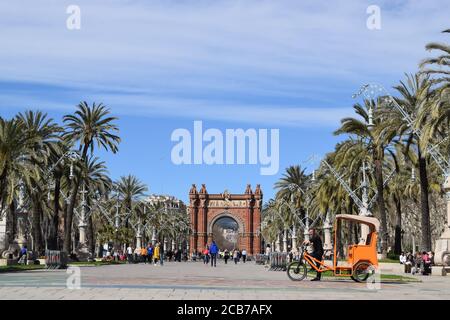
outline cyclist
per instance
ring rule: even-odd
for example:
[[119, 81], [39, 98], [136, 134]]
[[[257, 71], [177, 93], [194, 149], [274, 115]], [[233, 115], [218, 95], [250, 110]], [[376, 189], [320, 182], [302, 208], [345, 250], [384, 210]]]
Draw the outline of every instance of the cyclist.
[[[321, 262], [323, 259], [323, 255], [324, 253], [322, 241], [321, 239], [314, 228], [310, 228], [312, 229], [309, 229], [309, 240], [305, 240], [302, 244], [307, 245], [312, 244], [313, 250], [311, 254], [312, 257]], [[311, 279], [311, 281], [320, 281], [321, 279], [321, 272], [317, 272], [317, 274], [315, 278]], [[320, 269], [321, 265], [319, 262], [315, 262], [318, 269]]]

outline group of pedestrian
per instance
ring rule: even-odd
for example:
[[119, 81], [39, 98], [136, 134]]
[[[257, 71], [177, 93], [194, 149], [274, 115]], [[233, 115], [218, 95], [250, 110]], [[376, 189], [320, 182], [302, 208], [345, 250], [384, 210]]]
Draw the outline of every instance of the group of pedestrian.
[[141, 263], [158, 265], [158, 263], [163, 266], [164, 258], [164, 251], [159, 241], [154, 246], [151, 242], [147, 246], [137, 247], [135, 248], [130, 245], [127, 248], [127, 263]]
[[242, 251], [237, 250], [239, 249], [234, 249], [232, 252], [232, 257], [235, 264], [239, 263], [242, 258], [243, 263], [246, 263], [247, 259], [247, 252], [244, 248]]
[[197, 255], [193, 255], [192, 260], [195, 261], [197, 256], [201, 256], [205, 265], [210, 265], [215, 268], [217, 264], [217, 258], [219, 257], [224, 259], [225, 264], [228, 264], [228, 260], [232, 259], [236, 265], [238, 263], [242, 260], [245, 264], [247, 260], [247, 252], [246, 248], [241, 251], [237, 249], [230, 250], [226, 249], [221, 252], [218, 247], [214, 240], [210, 245], [206, 244], [204, 249]]
[[424, 251], [422, 252], [416, 252], [415, 255], [410, 252], [406, 253], [402, 252], [399, 258], [400, 264], [405, 264], [405, 273], [410, 273], [414, 274], [419, 273], [423, 275], [427, 275], [431, 274], [431, 268], [434, 263], [434, 252], [430, 251], [431, 252]]
[[219, 249], [215, 241], [213, 240], [211, 244], [211, 245], [206, 244], [205, 247], [202, 252], [203, 260], [204, 264], [208, 266], [210, 260], [211, 264], [211, 267], [216, 267], [217, 265], [217, 256], [219, 252]]

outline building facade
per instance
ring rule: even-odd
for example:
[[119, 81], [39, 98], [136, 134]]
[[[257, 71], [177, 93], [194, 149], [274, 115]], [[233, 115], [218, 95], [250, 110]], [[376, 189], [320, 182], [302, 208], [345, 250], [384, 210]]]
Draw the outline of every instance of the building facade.
[[231, 250], [235, 249], [246, 250], [249, 255], [261, 253], [262, 247], [260, 230], [262, 202], [263, 194], [259, 184], [253, 192], [249, 184], [243, 194], [230, 194], [226, 189], [223, 193], [217, 194], [209, 194], [204, 183], [199, 192], [194, 184], [189, 193], [189, 205], [188, 209], [190, 217], [191, 230], [190, 241], [190, 254], [200, 252], [214, 239], [218, 245], [220, 250], [226, 249]]

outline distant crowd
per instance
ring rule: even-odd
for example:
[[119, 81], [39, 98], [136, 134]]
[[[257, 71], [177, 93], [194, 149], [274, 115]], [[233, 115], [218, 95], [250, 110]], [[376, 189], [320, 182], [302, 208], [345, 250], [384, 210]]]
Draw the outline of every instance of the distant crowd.
[[[180, 249], [164, 251], [164, 247], [159, 241], [154, 245], [148, 242], [147, 246], [140, 247], [128, 246], [125, 251], [121, 250], [114, 250], [109, 247], [104, 247], [102, 255], [104, 260], [113, 261], [121, 261], [129, 263], [140, 263], [158, 265], [163, 265], [164, 261], [172, 261], [177, 262], [188, 261], [189, 259], [188, 253], [186, 249], [182, 250]], [[236, 264], [241, 262], [246, 263], [248, 260], [247, 251], [246, 249], [238, 250], [240, 249], [227, 250], [229, 249], [220, 250], [215, 241], [213, 241], [209, 244], [206, 244], [204, 250], [192, 253], [190, 257], [190, 261], [201, 261], [206, 265], [211, 265], [211, 267], [216, 267], [218, 259], [223, 260], [226, 265], [230, 261]]]
[[177, 261], [175, 262], [187, 261], [188, 259], [187, 251], [179, 249], [174, 250], [168, 250], [165, 252], [163, 247], [159, 241], [154, 245], [148, 242], [147, 246], [135, 247], [130, 245], [127, 247], [125, 252], [121, 250], [105, 250], [103, 255], [105, 260], [124, 261], [128, 263], [141, 263], [158, 265], [163, 265], [164, 261]]
[[246, 263], [247, 259], [247, 253], [246, 249], [240, 250], [236, 248], [230, 251], [227, 248], [222, 251], [218, 248], [216, 243], [213, 240], [211, 244], [206, 244], [204, 249], [200, 252], [193, 253], [191, 259], [194, 261], [201, 260], [206, 266], [211, 262], [211, 267], [216, 266], [217, 258], [224, 260], [225, 264], [228, 264], [228, 261], [231, 260], [236, 264], [237, 264], [242, 260], [243, 263]]
[[411, 252], [406, 253], [402, 252], [399, 258], [399, 263], [405, 265], [405, 273], [428, 275], [431, 274], [431, 268], [434, 264], [434, 252], [430, 251], [431, 252], [422, 251], [424, 252], [416, 252], [416, 254], [412, 254]]

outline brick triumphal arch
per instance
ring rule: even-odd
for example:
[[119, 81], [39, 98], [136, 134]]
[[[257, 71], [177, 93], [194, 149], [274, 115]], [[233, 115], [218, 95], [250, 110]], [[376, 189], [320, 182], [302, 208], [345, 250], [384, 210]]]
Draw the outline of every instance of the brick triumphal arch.
[[189, 210], [191, 227], [190, 244], [190, 253], [197, 252], [201, 252], [205, 245], [215, 240], [221, 250], [227, 249], [230, 250], [236, 248], [240, 250], [246, 249], [249, 255], [253, 255], [261, 252], [261, 238], [260, 234], [261, 212], [263, 194], [259, 185], [257, 185], [254, 193], [248, 184], [244, 194], [230, 194], [227, 190], [219, 194], [209, 194], [204, 183], [199, 192], [194, 184], [189, 193]]

